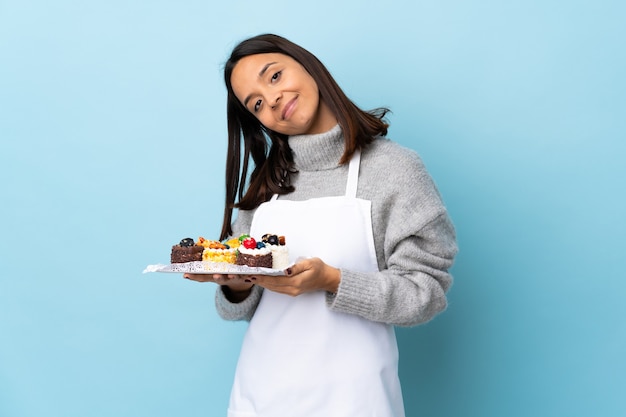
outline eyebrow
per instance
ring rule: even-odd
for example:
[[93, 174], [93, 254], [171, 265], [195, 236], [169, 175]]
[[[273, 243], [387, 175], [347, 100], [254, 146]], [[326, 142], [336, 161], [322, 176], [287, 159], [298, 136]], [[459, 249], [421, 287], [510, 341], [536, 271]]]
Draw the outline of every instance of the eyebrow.
[[[271, 66], [278, 63], [276, 62], [270, 62], [266, 64], [265, 64], [262, 68], [258, 74], [259, 78], [260, 78], [263, 76], [270, 66]], [[251, 95], [249, 95], [244, 99], [243, 103], [246, 108], [247, 106], [247, 105], [250, 99], [251, 99]]]

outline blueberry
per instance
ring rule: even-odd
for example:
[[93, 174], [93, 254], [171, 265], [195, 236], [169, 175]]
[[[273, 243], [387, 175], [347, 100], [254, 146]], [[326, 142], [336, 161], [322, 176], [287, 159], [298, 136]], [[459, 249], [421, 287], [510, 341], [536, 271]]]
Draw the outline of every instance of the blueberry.
[[256, 248], [259, 249], [264, 248], [265, 246], [265, 244], [263, 242], [259, 241], [258, 243], [257, 241]]
[[194, 244], [194, 240], [191, 238], [185, 238], [180, 241], [180, 246], [187, 247], [193, 246]]

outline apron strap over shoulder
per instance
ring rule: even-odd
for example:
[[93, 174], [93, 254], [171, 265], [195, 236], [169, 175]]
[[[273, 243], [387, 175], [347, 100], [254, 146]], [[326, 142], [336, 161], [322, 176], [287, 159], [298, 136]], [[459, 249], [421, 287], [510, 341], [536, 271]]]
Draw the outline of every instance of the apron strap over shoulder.
[[350, 161], [349, 166], [349, 170], [346, 188], [346, 197], [356, 198], [357, 191], [358, 179], [360, 164], [360, 157], [361, 153], [359, 148], [354, 153]]

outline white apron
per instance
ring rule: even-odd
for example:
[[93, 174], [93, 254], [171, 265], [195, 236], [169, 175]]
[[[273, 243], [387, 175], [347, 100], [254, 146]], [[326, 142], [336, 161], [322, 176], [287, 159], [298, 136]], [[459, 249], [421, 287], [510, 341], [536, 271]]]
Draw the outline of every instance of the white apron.
[[[245, 335], [232, 389], [228, 417], [404, 417], [402, 394], [397, 373], [398, 353], [395, 334], [392, 326], [367, 320], [356, 315], [334, 312], [327, 307], [323, 290], [294, 297], [265, 290]], [[290, 201], [273, 199], [258, 208], [251, 226], [251, 236], [260, 236], [266, 233], [285, 235], [292, 262], [299, 257], [319, 257], [328, 265], [365, 272], [378, 270], [371, 226], [371, 202], [356, 198], [360, 153], [356, 152], [350, 163], [346, 196], [317, 198], [305, 201]]]

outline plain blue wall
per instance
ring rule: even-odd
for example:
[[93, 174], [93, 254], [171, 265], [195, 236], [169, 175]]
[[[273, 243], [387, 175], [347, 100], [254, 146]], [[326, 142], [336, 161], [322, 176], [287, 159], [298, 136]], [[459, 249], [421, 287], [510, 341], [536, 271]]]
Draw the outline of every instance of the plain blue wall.
[[0, 164], [2, 205], [0, 251], [0, 417], [119, 417], [223, 416], [245, 324], [221, 322], [213, 307], [214, 286], [189, 282], [176, 275], [140, 273], [147, 264], [167, 261], [170, 246], [184, 236], [217, 236], [220, 227], [225, 141], [225, 97], [220, 68], [233, 45], [249, 35], [270, 31], [289, 37], [318, 55], [357, 104], [366, 107], [392, 107], [390, 138], [418, 150], [435, 178], [457, 226], [461, 250], [454, 271], [449, 310], [425, 326], [398, 330], [407, 415], [440, 417], [626, 416], [626, 313], [625, 246], [626, 113], [625, 6], [619, 1], [417, 1], [389, 2], [320, 0], [303, 5], [282, 1], [103, 1], [0, 0]]

